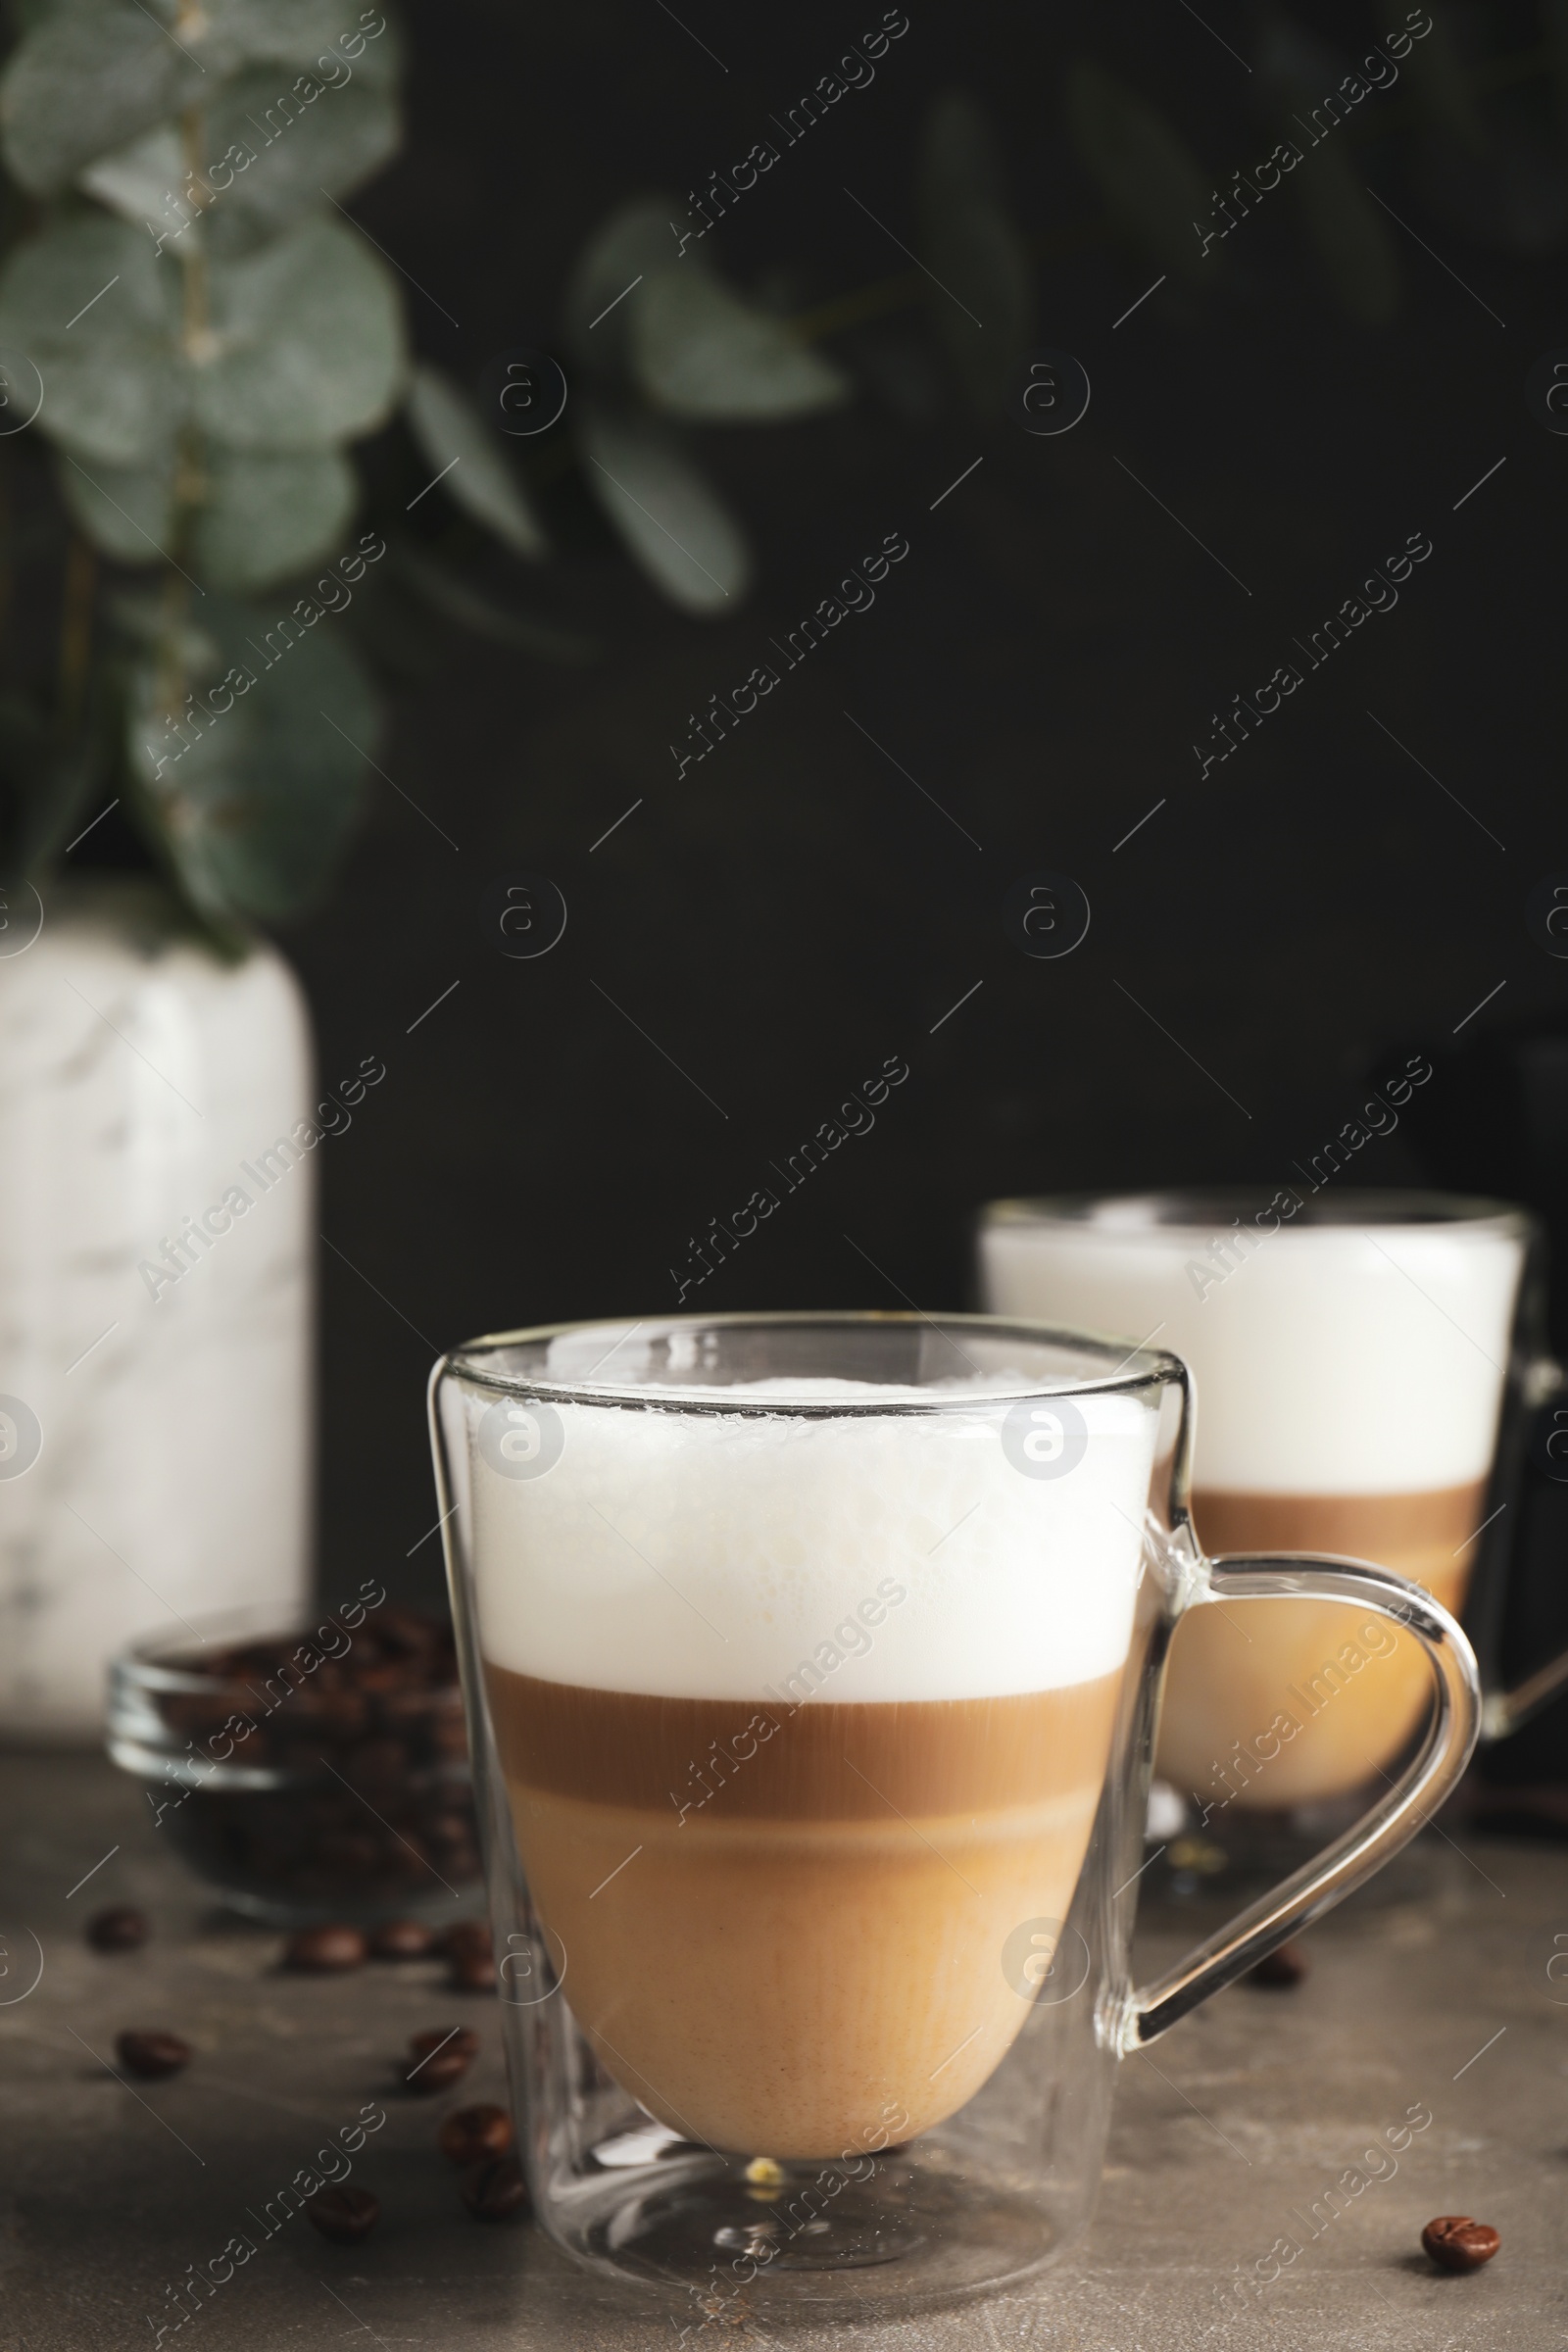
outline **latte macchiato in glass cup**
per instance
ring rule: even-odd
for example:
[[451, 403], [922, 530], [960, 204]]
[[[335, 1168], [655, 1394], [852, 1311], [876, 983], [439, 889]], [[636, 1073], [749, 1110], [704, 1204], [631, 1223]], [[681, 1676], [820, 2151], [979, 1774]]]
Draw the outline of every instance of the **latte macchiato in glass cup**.
[[[1542, 1366], [1520, 1346], [1521, 1299], [1540, 1237], [1529, 1215], [1504, 1203], [1409, 1193], [1351, 1191], [1317, 1197], [1301, 1191], [1064, 1198], [996, 1202], [982, 1216], [978, 1241], [983, 1302], [995, 1312], [1037, 1315], [1170, 1347], [1193, 1371], [1199, 1403], [1192, 1510], [1201, 1542], [1218, 1550], [1298, 1550], [1370, 1559], [1411, 1581], [1456, 1615], [1473, 1601], [1476, 1561], [1507, 1504], [1494, 1480], [1499, 1431], [1511, 1383], [1534, 1400]], [[1174, 1639], [1159, 1735], [1157, 1772], [1235, 1844], [1306, 1809], [1306, 1826], [1350, 1802], [1405, 1752], [1429, 1704], [1430, 1675], [1418, 1643], [1339, 1604], [1286, 1613], [1244, 1602], [1189, 1616]], [[1497, 1692], [1494, 1712], [1507, 1718], [1511, 1701]]]
[[[1450, 1617], [1378, 1569], [1341, 1562], [1202, 1559], [1187, 1519], [1188, 1378], [1176, 1357], [984, 1317], [784, 1316], [652, 1319], [510, 1334], [469, 1344], [437, 1365], [431, 1398], [437, 1472], [481, 1813], [519, 2144], [540, 2223], [580, 2263], [670, 2297], [674, 2319], [890, 2316], [1024, 2278], [1082, 2232], [1097, 2185], [1115, 2065], [1382, 1866], [1457, 1778], [1475, 1736], [1475, 1662]], [[1127, 1962], [1162, 1663], [1174, 1624], [1251, 1599], [1270, 1620], [1353, 1601], [1360, 1619], [1416, 1645], [1433, 1698], [1419, 1749], [1319, 1859], [1150, 1987], [1135, 1988]]]

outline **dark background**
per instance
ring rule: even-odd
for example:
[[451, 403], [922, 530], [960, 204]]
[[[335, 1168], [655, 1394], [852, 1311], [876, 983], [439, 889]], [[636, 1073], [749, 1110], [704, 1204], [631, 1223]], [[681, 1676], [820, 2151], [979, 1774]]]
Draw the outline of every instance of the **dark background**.
[[[1012, 212], [1038, 244], [1039, 345], [1076, 353], [1094, 384], [1085, 421], [1057, 439], [965, 412], [920, 301], [897, 298], [825, 346], [857, 374], [858, 399], [820, 421], [700, 436], [701, 459], [743, 518], [759, 558], [755, 591], [716, 623], [678, 615], [631, 568], [570, 473], [533, 452], [559, 551], [546, 572], [513, 564], [514, 596], [597, 642], [593, 660], [564, 665], [441, 630], [413, 634], [374, 806], [327, 910], [284, 940], [312, 995], [325, 1082], [376, 1054], [388, 1075], [323, 1155], [321, 1577], [332, 1590], [368, 1569], [433, 1595], [439, 1568], [422, 1391], [435, 1352], [487, 1328], [672, 1309], [691, 1239], [730, 1212], [890, 1054], [911, 1070], [878, 1114], [685, 1302], [690, 1307], [963, 1305], [971, 1211], [1001, 1193], [1285, 1177], [1355, 1114], [1364, 1085], [1419, 1048], [1441, 1062], [1421, 1117], [1360, 1154], [1357, 1182], [1467, 1181], [1556, 1206], [1562, 1160], [1525, 1132], [1509, 1040], [1558, 1023], [1568, 975], [1526, 932], [1526, 897], [1568, 858], [1561, 805], [1561, 529], [1568, 452], [1526, 409], [1527, 369], [1567, 336], [1557, 95], [1534, 7], [1446, 13], [1478, 58], [1523, 61], [1493, 80], [1487, 154], [1420, 127], [1407, 74], [1341, 134], [1360, 173], [1396, 210], [1404, 308], [1392, 328], [1356, 326], [1317, 276], [1284, 188], [1227, 243], [1212, 295], [1168, 283], [1120, 323], [1159, 266], [1118, 238], [1063, 129], [1062, 76], [1087, 54], [1157, 104], [1221, 184], [1269, 151], [1251, 75], [1262, 20], [1232, 0], [1041, 11], [910, 0], [910, 29], [708, 240], [728, 276], [806, 310], [909, 270], [844, 187], [912, 244], [917, 145], [933, 97], [956, 85], [977, 95], [1000, 132]], [[882, 10], [808, 5], [784, 14], [604, 0], [554, 12], [451, 0], [410, 9], [409, 146], [354, 210], [404, 271], [417, 345], [469, 387], [497, 351], [557, 336], [567, 270], [600, 220], [638, 191], [684, 193], [735, 160]], [[910, 541], [868, 615], [846, 622], [710, 759], [677, 781], [669, 743], [891, 531]], [[1193, 745], [1416, 531], [1435, 543], [1389, 615], [1369, 620], [1233, 758], [1200, 781]], [[1040, 867], [1075, 877], [1094, 909], [1084, 945], [1056, 962], [1019, 954], [1001, 922], [1008, 886]], [[555, 879], [570, 911], [561, 945], [537, 961], [508, 961], [480, 929], [486, 889], [519, 869]], [[1298, 16], [1345, 71], [1404, 10], [1342, 6]]]

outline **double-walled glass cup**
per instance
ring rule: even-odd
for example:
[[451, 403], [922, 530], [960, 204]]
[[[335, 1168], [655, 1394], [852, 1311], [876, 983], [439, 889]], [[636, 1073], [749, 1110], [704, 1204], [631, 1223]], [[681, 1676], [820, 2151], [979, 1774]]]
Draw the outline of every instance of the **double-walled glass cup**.
[[[1380, 1568], [1302, 1556], [1203, 1558], [1187, 1515], [1190, 1387], [1179, 1359], [1001, 1319], [844, 1314], [660, 1319], [527, 1331], [479, 1340], [442, 1359], [431, 1381], [433, 1442], [480, 1805], [519, 2141], [539, 2222], [580, 2263], [673, 2296], [676, 2329], [713, 2318], [890, 2316], [1014, 2282], [1072, 2244], [1090, 2218], [1117, 2065], [1376, 1871], [1451, 1789], [1476, 1737], [1477, 1676], [1466, 1639], [1441, 1605]], [[1179, 1618], [1233, 1598], [1353, 1603], [1368, 1627], [1406, 1629], [1430, 1661], [1430, 1720], [1413, 1756], [1349, 1831], [1154, 1984], [1135, 1988], [1127, 1960], [1164, 1658]]]

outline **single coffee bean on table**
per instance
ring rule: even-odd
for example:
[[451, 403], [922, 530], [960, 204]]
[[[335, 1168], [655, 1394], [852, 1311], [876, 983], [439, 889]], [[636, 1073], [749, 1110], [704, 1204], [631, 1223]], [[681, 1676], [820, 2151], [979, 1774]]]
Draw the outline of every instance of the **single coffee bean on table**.
[[1299, 1984], [1309, 1972], [1310, 1964], [1300, 1945], [1288, 1941], [1269, 1954], [1248, 1973], [1249, 1981], [1264, 1987], [1287, 1988]]
[[308, 1973], [334, 1973], [363, 1966], [368, 1954], [367, 1937], [360, 1929], [346, 1925], [324, 1925], [297, 1932], [289, 1940], [284, 1953], [284, 1965], [293, 1970]]
[[128, 2030], [117, 2035], [116, 2049], [123, 2065], [132, 2073], [144, 2079], [155, 2080], [174, 2075], [185, 2067], [193, 2054], [190, 2044], [168, 2032]]
[[371, 1933], [368, 1946], [370, 1957], [379, 1960], [399, 1960], [426, 1957], [434, 1951], [436, 1943], [434, 1932], [422, 1923], [411, 1919], [385, 1922]]
[[1452, 2273], [1469, 2273], [1480, 2269], [1495, 2255], [1500, 2245], [1499, 2233], [1492, 2227], [1465, 2216], [1439, 2216], [1427, 2224], [1422, 2232], [1422, 2244], [1429, 2257], [1443, 2269]]
[[471, 2056], [452, 2043], [403, 2066], [402, 2076], [406, 2088], [415, 2095], [427, 2095], [450, 2087], [466, 2075], [471, 2063]]
[[368, 2235], [379, 2220], [380, 2202], [372, 2192], [354, 2186], [332, 2186], [306, 2202], [305, 2209], [314, 2227], [324, 2236], [336, 2243], [357, 2243]]
[[473, 2166], [460, 2177], [459, 2187], [464, 2201], [475, 2218], [492, 2222], [510, 2218], [524, 2209], [528, 2202], [527, 2190], [517, 2160], [511, 2155]]
[[442, 2122], [436, 2139], [441, 2152], [459, 2167], [469, 2167], [504, 2156], [511, 2150], [514, 2138], [513, 2120], [505, 2109], [494, 2104], [478, 2104], [455, 2111]]
[[461, 2026], [424, 2030], [410, 2037], [411, 2060], [416, 2061], [444, 2046], [461, 2052], [468, 2061], [477, 2055], [481, 2046], [478, 2034], [471, 2028]]
[[121, 1905], [99, 1910], [90, 1920], [85, 1931], [87, 1942], [104, 1953], [136, 1949], [146, 1941], [149, 1932], [148, 1922], [144, 1914], [133, 1906]]

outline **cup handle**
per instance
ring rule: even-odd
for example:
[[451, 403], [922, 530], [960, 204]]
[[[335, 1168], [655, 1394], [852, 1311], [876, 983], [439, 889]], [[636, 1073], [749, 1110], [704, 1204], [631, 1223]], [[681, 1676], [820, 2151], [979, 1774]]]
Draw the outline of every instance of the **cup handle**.
[[[1488, 1664], [1482, 1711], [1482, 1736], [1488, 1742], [1508, 1737], [1539, 1712], [1568, 1685], [1568, 1647], [1510, 1689], [1503, 1690], [1495, 1659], [1500, 1643], [1502, 1596], [1514, 1538], [1498, 1524], [1493, 1545], [1498, 1558], [1479, 1562], [1471, 1584], [1485, 1587], [1491, 1594], [1483, 1623], [1477, 1626], [1476, 1641]], [[1568, 1412], [1558, 1401], [1566, 1386], [1564, 1369], [1540, 1348], [1515, 1365], [1499, 1434], [1496, 1473], [1487, 1500], [1492, 1507], [1494, 1493], [1517, 1502], [1532, 1425], [1545, 1405], [1554, 1404], [1553, 1421], [1568, 1421]], [[1545, 1443], [1548, 1455], [1565, 1434], [1559, 1426]], [[1500, 1505], [1493, 1513], [1500, 1523]]]
[[1433, 1668], [1436, 1702], [1419, 1748], [1400, 1776], [1348, 1831], [1151, 1984], [1127, 1993], [1115, 2041], [1121, 2055], [1146, 2045], [1363, 1883], [1407, 1842], [1446, 1798], [1463, 1772], [1479, 1737], [1481, 1697], [1475, 1655], [1457, 1621], [1424, 1592], [1384, 1569], [1357, 1561], [1293, 1554], [1222, 1556], [1208, 1563], [1206, 1585], [1190, 1605], [1235, 1598], [1305, 1598], [1352, 1603], [1389, 1619], [1422, 1642]]

